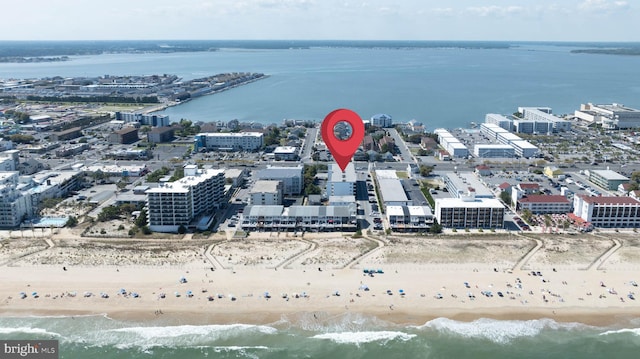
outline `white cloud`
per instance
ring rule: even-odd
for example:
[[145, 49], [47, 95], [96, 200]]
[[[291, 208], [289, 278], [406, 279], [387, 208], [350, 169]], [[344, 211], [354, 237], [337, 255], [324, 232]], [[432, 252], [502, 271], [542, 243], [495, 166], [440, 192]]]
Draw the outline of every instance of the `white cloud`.
[[433, 8], [428, 11], [428, 12], [437, 16], [443, 16], [441, 17], [449, 16], [453, 16], [455, 13], [454, 9], [450, 7], [446, 7], [448, 8]]
[[586, 0], [578, 5], [578, 9], [589, 12], [606, 13], [614, 12], [628, 9], [630, 6], [627, 1], [623, 1], [615, 0], [617, 1], [605, 0]]
[[524, 12], [524, 8], [520, 6], [503, 6], [489, 5], [491, 6], [467, 7], [466, 11], [483, 17], [490, 16], [502, 16], [513, 15]]

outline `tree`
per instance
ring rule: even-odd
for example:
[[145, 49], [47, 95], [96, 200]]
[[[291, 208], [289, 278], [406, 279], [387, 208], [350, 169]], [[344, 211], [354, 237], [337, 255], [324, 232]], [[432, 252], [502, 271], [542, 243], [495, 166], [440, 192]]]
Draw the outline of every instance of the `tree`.
[[140, 215], [136, 218], [135, 223], [136, 226], [140, 228], [142, 228], [146, 226], [147, 224], [147, 213], [146, 209], [142, 209], [144, 210], [141, 210]]
[[111, 206], [104, 207], [101, 213], [98, 214], [98, 218], [97, 219], [102, 222], [104, 222], [110, 220], [119, 218], [120, 214], [120, 209], [113, 205], [109, 205]]
[[434, 221], [434, 222], [429, 229], [429, 232], [433, 234], [438, 234], [442, 232], [442, 227], [435, 218]]
[[532, 216], [532, 212], [528, 209], [524, 209], [521, 214], [522, 219], [526, 222], [529, 223], [531, 223]]
[[432, 172], [434, 168], [433, 166], [422, 165], [421, 164], [419, 168], [420, 174], [420, 175], [424, 177], [428, 177]]
[[78, 219], [74, 216], [69, 216], [66, 225], [68, 227], [75, 227], [78, 223]]
[[506, 191], [502, 191], [500, 194], [500, 199], [505, 203], [510, 206], [514, 205], [513, 204], [511, 195]]
[[127, 183], [123, 180], [121, 180], [116, 183], [117, 188], [120, 190], [124, 189], [127, 185]]
[[183, 225], [181, 224], [178, 228], [178, 233], [181, 234], [185, 234], [187, 232], [187, 228]]

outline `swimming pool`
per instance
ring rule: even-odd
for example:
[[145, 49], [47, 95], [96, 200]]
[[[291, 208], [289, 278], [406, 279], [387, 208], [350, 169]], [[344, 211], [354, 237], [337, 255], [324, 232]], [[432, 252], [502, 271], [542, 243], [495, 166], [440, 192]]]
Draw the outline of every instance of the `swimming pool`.
[[69, 218], [67, 217], [41, 217], [35, 219], [31, 221], [30, 226], [37, 228], [44, 228], [55, 227], [59, 228], [63, 227], [67, 222]]

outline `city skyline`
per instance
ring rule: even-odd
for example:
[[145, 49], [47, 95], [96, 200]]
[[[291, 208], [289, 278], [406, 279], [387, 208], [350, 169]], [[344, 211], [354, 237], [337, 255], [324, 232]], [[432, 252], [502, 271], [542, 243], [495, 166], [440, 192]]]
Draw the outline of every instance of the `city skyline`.
[[640, 41], [640, 36], [632, 30], [640, 19], [640, 10], [629, 1], [617, 0], [572, 0], [560, 2], [552, 0], [529, 1], [525, 0], [463, 0], [452, 2], [428, 0], [406, 0], [402, 1], [380, 0], [353, 1], [343, 0], [187, 0], [180, 2], [165, 0], [110, 1], [90, 2], [81, 0], [52, 1], [48, 0], [27, 0], [6, 5], [6, 14], [16, 15], [6, 17], [0, 25], [0, 40], [137, 40], [208, 39], [289, 39], [312, 40], [318, 39], [379, 40], [476, 40], [523, 41]]

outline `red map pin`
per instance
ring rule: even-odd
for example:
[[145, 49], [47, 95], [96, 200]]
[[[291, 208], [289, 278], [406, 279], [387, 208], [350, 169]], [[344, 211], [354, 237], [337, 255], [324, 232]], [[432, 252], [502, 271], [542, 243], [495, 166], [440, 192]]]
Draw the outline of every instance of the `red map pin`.
[[357, 113], [347, 109], [337, 109], [328, 114], [323, 121], [321, 125], [321, 134], [323, 139], [337, 163], [343, 172], [352, 158], [362, 141], [365, 133], [363, 122]]

